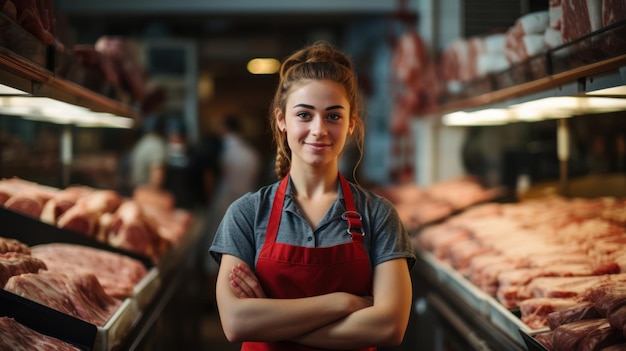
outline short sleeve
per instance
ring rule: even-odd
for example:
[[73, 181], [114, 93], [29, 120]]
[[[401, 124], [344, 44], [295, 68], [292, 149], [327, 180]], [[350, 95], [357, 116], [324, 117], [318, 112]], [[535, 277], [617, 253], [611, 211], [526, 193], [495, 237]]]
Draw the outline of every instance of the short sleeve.
[[222, 255], [227, 254], [235, 256], [246, 262], [250, 267], [254, 267], [254, 262], [256, 250], [254, 237], [255, 233], [254, 231], [255, 203], [252, 194], [249, 193], [234, 201], [228, 208], [223, 218], [218, 227], [212, 244], [209, 250], [212, 257], [220, 264]]

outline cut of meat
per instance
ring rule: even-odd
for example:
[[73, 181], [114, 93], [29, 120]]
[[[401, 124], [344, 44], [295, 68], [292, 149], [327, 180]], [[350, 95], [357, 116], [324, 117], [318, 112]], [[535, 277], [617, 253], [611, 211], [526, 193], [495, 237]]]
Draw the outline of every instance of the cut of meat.
[[117, 192], [110, 190], [94, 190], [78, 199], [75, 205], [70, 208], [58, 218], [57, 226], [63, 229], [71, 230], [91, 236], [95, 235], [97, 230], [100, 216], [106, 213], [112, 213], [119, 207], [122, 202], [122, 198]]
[[552, 28], [556, 29], [560, 29], [561, 25], [562, 15], [562, 10], [561, 6], [562, 6], [561, 0], [550, 0], [549, 3], [549, 26]]
[[623, 292], [619, 293], [611, 293], [609, 292], [595, 301], [595, 307], [598, 312], [601, 316], [608, 316], [610, 310], [611, 311], [617, 309], [622, 306], [626, 304], [626, 293]]
[[15, 239], [0, 237], [0, 254], [11, 252], [21, 253], [26, 254], [30, 254], [30, 250], [29, 246]]
[[59, 351], [80, 351], [80, 349], [70, 344], [49, 336], [37, 332], [19, 323], [12, 318], [6, 317], [0, 317], [0, 350], [15, 351], [48, 351], [52, 350]]
[[622, 305], [617, 308], [610, 310], [607, 315], [607, 319], [613, 328], [623, 333], [624, 338], [626, 338], [626, 305]]
[[91, 274], [66, 274], [44, 271], [37, 273], [29, 273], [11, 277], [5, 285], [5, 290], [39, 303], [61, 312], [83, 320], [97, 326], [103, 326], [122, 302], [106, 294], [95, 276]]
[[574, 297], [582, 298], [588, 295], [595, 289], [613, 285], [626, 284], [626, 273], [610, 274], [597, 276], [581, 277], [546, 277], [536, 278], [526, 286], [536, 297]]
[[562, 12], [561, 30], [563, 37], [563, 41], [566, 43], [599, 29], [602, 27], [601, 0], [562, 0], [561, 8]]
[[122, 299], [131, 296], [133, 288], [148, 272], [141, 262], [133, 258], [116, 253], [94, 248], [71, 244], [54, 243], [50, 244], [39, 245], [32, 247], [32, 255], [45, 263], [49, 271], [61, 273], [74, 273], [79, 274], [90, 273], [95, 275], [106, 293], [111, 296]]
[[521, 318], [523, 322], [533, 329], [540, 329], [547, 326], [547, 318], [548, 314], [576, 306], [579, 302], [573, 299], [553, 298], [530, 298], [532, 299], [527, 299], [521, 302], [519, 306], [520, 308]]
[[115, 218], [111, 221], [111, 225], [107, 231], [107, 240], [109, 244], [115, 247], [124, 249], [150, 257], [155, 261], [170, 247], [171, 243], [159, 235], [157, 226], [152, 219], [144, 215], [142, 208], [136, 201], [129, 200], [124, 202], [115, 213]]
[[0, 287], [3, 287], [11, 277], [26, 273], [35, 273], [42, 269], [46, 270], [46, 266], [44, 262], [28, 254], [16, 252], [7, 252], [9, 253], [0, 254]]
[[4, 202], [4, 207], [31, 217], [38, 218], [40, 217], [43, 208], [44, 202], [41, 198], [36, 195], [32, 193], [17, 193], [12, 196]]
[[603, 323], [596, 328], [591, 330], [581, 338], [578, 346], [578, 350], [587, 351], [600, 350], [604, 348], [624, 341], [620, 332], [613, 328], [608, 322]]
[[607, 320], [603, 318], [599, 319], [590, 319], [578, 321], [560, 326], [554, 330], [552, 339], [553, 345], [555, 351], [565, 351], [580, 350], [584, 339], [592, 336], [592, 332], [597, 337], [599, 333], [606, 333], [607, 330], [612, 330]]
[[43, 208], [40, 219], [44, 222], [51, 224], [56, 225], [58, 218], [70, 208], [75, 205], [81, 195], [81, 194], [75, 191], [70, 191], [62, 190], [51, 199], [46, 202]]
[[599, 314], [595, 308], [594, 303], [590, 302], [584, 302], [562, 310], [550, 313], [547, 316], [547, 321], [548, 325], [552, 330], [556, 329], [560, 325], [566, 324], [585, 319], [595, 319], [603, 317], [603, 316]]

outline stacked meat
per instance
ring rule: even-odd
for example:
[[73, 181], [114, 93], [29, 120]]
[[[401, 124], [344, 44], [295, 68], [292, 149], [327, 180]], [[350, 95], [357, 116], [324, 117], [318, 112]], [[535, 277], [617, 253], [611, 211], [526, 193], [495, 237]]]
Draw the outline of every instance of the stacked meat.
[[549, 332], [539, 334], [534, 338], [548, 350], [558, 351], [563, 350], [608, 350], [621, 350], [626, 349], [626, 285], [601, 288], [593, 288], [588, 302], [582, 302], [561, 310], [548, 314], [547, 319], [550, 328]]
[[25, 351], [29, 350], [42, 351], [46, 350], [67, 351], [79, 351], [79, 348], [55, 338], [37, 332], [21, 324], [12, 318], [6, 317], [0, 317], [0, 350], [13, 351]]
[[112, 190], [104, 190], [81, 186], [74, 186], [63, 189], [52, 188], [15, 178], [0, 180], [0, 206], [13, 210], [63, 229], [79, 233], [115, 247], [127, 250], [149, 257], [156, 263], [169, 248], [180, 241], [190, 226], [192, 218], [189, 212], [174, 208], [173, 202], [163, 201], [154, 201], [154, 197], [148, 197], [141, 192], [134, 198], [124, 198]]
[[494, 199], [501, 194], [501, 189], [485, 189], [475, 177], [460, 177], [438, 182], [426, 187], [420, 187], [414, 183], [409, 183], [385, 187], [375, 190], [378, 194], [385, 197], [394, 204], [405, 227], [410, 231], [416, 230], [423, 226], [443, 219], [458, 211], [478, 203]]
[[[0, 237], [0, 285], [4, 290], [102, 328], [119, 307], [124, 299], [132, 296], [134, 287], [147, 273], [146, 267], [138, 260], [116, 253], [79, 245], [58, 243], [38, 245], [30, 247], [17, 240]], [[4, 334], [6, 326], [6, 331], [28, 329], [9, 318], [0, 318], [1, 330], [0, 351], [6, 345], [12, 350], [10, 345], [21, 344], [22, 336], [27, 335], [33, 338], [33, 345], [45, 345], [60, 342], [32, 331], [26, 331], [18, 335]], [[58, 349], [73, 349], [61, 343]]]
[[594, 288], [626, 285], [626, 199], [565, 199], [558, 196], [524, 201], [514, 204], [489, 204], [476, 206], [439, 224], [425, 228], [414, 239], [416, 245], [429, 251], [465, 275], [470, 281], [509, 308], [519, 307], [523, 321], [533, 329], [548, 327], [547, 315], [551, 312], [564, 309], [590, 300]]

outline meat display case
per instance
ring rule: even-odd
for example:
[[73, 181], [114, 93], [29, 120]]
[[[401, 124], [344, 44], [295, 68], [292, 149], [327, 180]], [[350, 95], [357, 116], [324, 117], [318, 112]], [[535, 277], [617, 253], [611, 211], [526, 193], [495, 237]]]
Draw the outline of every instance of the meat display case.
[[[433, 135], [424, 139], [420, 148], [427, 154], [417, 154], [417, 158], [430, 160], [432, 167], [423, 178], [427, 180], [438, 181], [438, 161], [453, 159], [458, 155], [445, 154], [436, 143], [443, 139], [443, 130], [450, 127], [443, 123], [443, 115], [460, 111], [473, 111], [491, 108], [506, 108], [511, 105], [547, 97], [570, 96], [589, 96], [602, 89], [613, 88], [623, 89], [626, 85], [626, 46], [614, 46], [599, 51], [597, 45], [603, 45], [605, 36], [612, 35], [624, 39], [626, 31], [626, 22], [622, 21], [613, 25], [518, 64], [505, 71], [487, 76], [467, 84], [460, 93], [444, 97], [442, 105], [420, 112], [415, 118], [417, 129], [426, 126]], [[532, 330], [520, 320], [518, 311], [507, 309], [492, 297], [481, 291], [460, 274], [430, 254], [417, 248], [418, 262], [412, 272], [414, 296], [414, 308], [405, 340], [408, 347], [435, 350], [512, 350], [545, 351], [532, 337], [546, 330]], [[574, 182], [568, 178], [568, 170], [561, 158], [560, 177], [556, 181], [560, 194], [566, 196], [570, 195], [567, 190]], [[543, 75], [537, 76], [530, 73], [533, 65], [544, 66]], [[624, 94], [613, 91], [604, 95], [624, 99]], [[555, 124], [567, 127], [566, 119], [555, 119]], [[555, 139], [561, 138], [555, 133]]]
[[0, 315], [12, 317], [26, 325], [47, 335], [59, 338], [87, 351], [133, 350], [137, 348], [160, 317], [165, 307], [182, 284], [187, 273], [184, 268], [187, 261], [195, 258], [194, 250], [201, 236], [202, 221], [195, 221], [182, 240], [172, 247], [155, 266], [148, 258], [98, 242], [81, 234], [58, 228], [8, 209], [0, 208], [0, 222], [4, 224], [0, 230], [0, 236], [15, 239], [30, 246], [35, 245], [61, 242], [88, 246], [125, 255], [140, 260], [149, 271], [134, 287], [132, 295], [124, 300], [105, 324], [101, 326], [94, 325], [0, 289]]
[[[148, 274], [134, 287], [132, 295], [124, 301], [104, 326], [99, 327], [50, 309], [2, 290], [0, 297], [0, 314], [16, 316], [27, 324], [72, 343], [82, 349], [91, 351], [132, 350], [137, 348], [155, 333], [156, 323], [181, 323], [179, 319], [173, 318], [164, 322], [161, 314], [176, 296], [193, 269], [190, 262], [197, 258], [196, 248], [201, 234], [202, 220], [195, 222], [181, 241], [170, 249], [156, 266], [145, 257], [111, 247], [76, 233], [63, 230], [0, 207], [1, 236], [17, 238], [30, 245], [52, 242], [64, 242], [90, 246], [128, 255], [143, 262], [148, 269]], [[77, 59], [60, 48], [45, 45], [0, 11], [0, 87], [3, 99], [15, 96], [22, 98], [48, 98], [52, 103], [57, 101], [85, 108], [85, 112], [94, 112], [97, 120], [101, 115], [110, 114], [126, 118], [132, 121], [139, 119], [141, 115], [128, 94], [110, 85], [98, 70], [83, 66]]]

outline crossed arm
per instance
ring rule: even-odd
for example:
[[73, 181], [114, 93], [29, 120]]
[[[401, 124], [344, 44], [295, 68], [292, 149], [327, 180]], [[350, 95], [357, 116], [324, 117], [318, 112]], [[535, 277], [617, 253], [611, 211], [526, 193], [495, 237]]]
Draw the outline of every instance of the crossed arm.
[[377, 265], [374, 270], [373, 296], [358, 296], [342, 292], [297, 299], [277, 299], [267, 298], [258, 283], [255, 276], [242, 260], [230, 255], [223, 255], [217, 279], [216, 296], [223, 328], [227, 337], [231, 342], [252, 341], [275, 341], [288, 340], [315, 347], [334, 349], [345, 349], [378, 346], [391, 346], [401, 343], [408, 321], [412, 296], [410, 277], [405, 259], [395, 259]]

